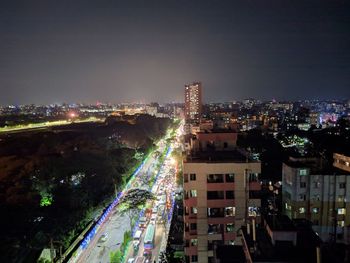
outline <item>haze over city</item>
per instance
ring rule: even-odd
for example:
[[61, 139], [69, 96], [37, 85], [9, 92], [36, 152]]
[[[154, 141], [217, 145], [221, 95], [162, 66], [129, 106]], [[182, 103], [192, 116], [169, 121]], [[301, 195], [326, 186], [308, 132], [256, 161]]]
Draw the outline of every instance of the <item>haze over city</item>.
[[94, 103], [98, 101], [114, 103], [128, 101], [161, 102], [182, 101], [182, 89], [185, 84], [199, 79], [205, 88], [204, 101], [228, 101], [253, 97], [261, 99], [335, 99], [350, 97], [350, 10], [348, 1], [208, 1], [86, 1], [3, 1], [0, 11], [0, 81], [0, 105], [33, 103], [44, 104], [59, 102], [77, 102]]
[[264, 263], [276, 262], [297, 263], [349, 263], [350, 255], [350, 3], [346, 0], [172, 0], [112, 0], [36, 1], [4, 0], [0, 9], [0, 263]]

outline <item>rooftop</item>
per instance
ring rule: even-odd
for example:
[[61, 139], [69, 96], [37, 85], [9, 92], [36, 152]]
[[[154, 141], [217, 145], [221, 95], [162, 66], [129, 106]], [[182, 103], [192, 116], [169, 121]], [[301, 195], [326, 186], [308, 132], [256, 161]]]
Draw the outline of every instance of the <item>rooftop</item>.
[[265, 217], [265, 219], [266, 221], [272, 231], [296, 231], [296, 228], [290, 218], [284, 215], [278, 215], [272, 216], [273, 215]]
[[223, 133], [237, 133], [237, 131], [233, 129], [227, 128], [228, 129], [220, 128], [212, 128], [214, 129], [199, 132], [196, 134], [206, 134], [210, 133], [208, 134]]
[[254, 249], [254, 242], [252, 238], [252, 230], [249, 235], [245, 226], [242, 227], [242, 234], [247, 245], [253, 262], [316, 262], [316, 247], [320, 247], [322, 242], [315, 232], [311, 230], [311, 225], [306, 222], [298, 221], [291, 221], [288, 217], [288, 219], [282, 217], [277, 220], [278, 224], [276, 227], [278, 231], [281, 230], [288, 231], [287, 228], [297, 232], [297, 242], [294, 246], [292, 242], [282, 241], [276, 241], [275, 245], [271, 242], [271, 238], [265, 228], [261, 227], [256, 227], [256, 249]]
[[251, 158], [240, 151], [236, 150], [232, 150], [228, 151], [192, 151], [186, 158], [185, 162], [190, 163], [200, 162], [221, 163], [233, 162], [237, 163], [254, 162], [258, 162], [256, 161], [251, 159]]
[[324, 162], [319, 158], [313, 157], [315, 158], [289, 158], [289, 160], [285, 161], [284, 164], [290, 167], [295, 168], [303, 168], [310, 169], [310, 174], [313, 175], [346, 175], [350, 174], [350, 172], [345, 171]]

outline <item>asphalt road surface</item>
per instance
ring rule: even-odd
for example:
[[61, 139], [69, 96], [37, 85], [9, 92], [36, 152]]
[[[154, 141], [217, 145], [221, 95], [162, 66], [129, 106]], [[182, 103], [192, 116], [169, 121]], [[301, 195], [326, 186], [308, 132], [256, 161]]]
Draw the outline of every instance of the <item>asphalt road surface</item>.
[[[105, 263], [110, 262], [110, 252], [118, 249], [123, 241], [124, 232], [130, 229], [130, 224], [128, 216], [122, 216], [118, 211], [118, 204], [111, 212], [108, 217], [98, 230], [96, 234], [86, 249], [82, 251], [76, 262], [83, 263], [88, 262], [99, 263], [97, 262]], [[147, 182], [143, 178], [148, 178], [153, 171], [154, 173], [155, 165], [157, 162], [157, 157], [151, 155], [140, 171], [138, 172], [132, 180], [131, 185], [135, 184], [135, 181], [140, 186]], [[163, 140], [159, 145], [158, 151], [163, 152], [166, 146]], [[106, 233], [107, 237], [105, 241], [101, 241], [101, 236]], [[125, 192], [129, 189], [124, 189]]]

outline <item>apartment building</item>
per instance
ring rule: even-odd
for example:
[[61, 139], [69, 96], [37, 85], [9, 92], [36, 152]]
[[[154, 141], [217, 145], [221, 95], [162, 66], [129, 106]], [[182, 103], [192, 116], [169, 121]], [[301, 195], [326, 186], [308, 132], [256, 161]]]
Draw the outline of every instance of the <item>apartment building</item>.
[[191, 148], [183, 162], [184, 172], [184, 208], [185, 214], [184, 218], [185, 230], [184, 238], [186, 243], [185, 248], [186, 262], [215, 262], [215, 248], [221, 245], [231, 245], [240, 243], [240, 238], [237, 238], [237, 233], [247, 217], [255, 217], [259, 222], [260, 214], [260, 200], [259, 196], [261, 188], [259, 177], [261, 170], [260, 162], [254, 161], [245, 153], [236, 148], [237, 134], [226, 132], [214, 132], [203, 134], [197, 134]]
[[348, 227], [350, 223], [350, 190], [350, 173], [336, 169], [324, 169], [320, 163], [318, 158], [291, 158], [283, 164], [282, 173], [282, 198], [284, 214], [288, 215], [292, 219], [304, 218], [310, 220], [313, 224], [313, 228], [325, 242], [334, 237], [335, 231], [338, 241], [348, 243]]
[[333, 161], [333, 166], [341, 170], [348, 172], [350, 172], [350, 157], [346, 155], [338, 153], [334, 153], [333, 155], [334, 163]]
[[185, 88], [185, 111], [184, 109], [186, 123], [194, 123], [199, 124], [201, 118], [202, 108], [202, 86], [201, 82], [195, 82], [184, 86], [186, 87]]

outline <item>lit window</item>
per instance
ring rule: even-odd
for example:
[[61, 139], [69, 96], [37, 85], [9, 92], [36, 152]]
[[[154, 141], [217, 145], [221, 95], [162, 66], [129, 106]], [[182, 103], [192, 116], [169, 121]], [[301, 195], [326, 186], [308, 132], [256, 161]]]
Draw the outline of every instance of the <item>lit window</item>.
[[307, 175], [307, 169], [300, 169], [299, 171], [299, 175], [302, 176], [303, 176]]
[[190, 197], [197, 197], [197, 191], [195, 190], [190, 190]]
[[313, 209], [312, 207], [312, 211], [314, 214], [318, 214], [319, 212], [319, 208], [315, 207]]
[[191, 207], [191, 213], [193, 214], [197, 214], [197, 208], [195, 207]]
[[198, 240], [196, 239], [191, 239], [190, 244], [191, 242], [191, 246], [197, 246], [198, 242]]
[[338, 202], [344, 202], [345, 200], [344, 196], [343, 195], [339, 195], [338, 198]]
[[345, 225], [345, 224], [344, 220], [339, 220], [341, 221], [337, 221], [337, 226], [340, 227], [344, 227]]
[[225, 216], [235, 216], [235, 207], [225, 207]]
[[223, 225], [219, 224], [208, 224], [208, 234], [218, 234], [222, 233], [223, 227]]
[[300, 207], [299, 209], [299, 213], [302, 214], [304, 214], [306, 211], [304, 207]]
[[226, 224], [226, 232], [234, 232], [234, 224], [232, 223], [228, 223], [230, 224]]
[[225, 178], [226, 182], [234, 182], [234, 173], [229, 173], [231, 174], [225, 174], [226, 180]]
[[338, 215], [345, 215], [346, 213], [346, 209], [344, 208], [338, 208], [337, 211]]
[[287, 210], [291, 210], [291, 205], [290, 205], [287, 203], [285, 203], [285, 209]]
[[248, 207], [248, 216], [259, 216], [260, 214], [260, 208], [258, 207]]

